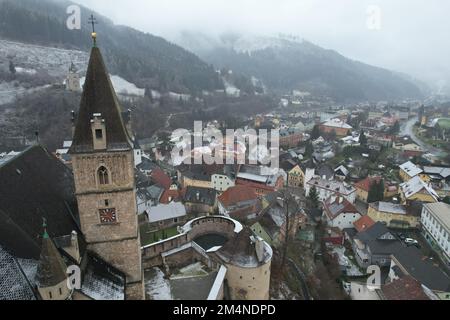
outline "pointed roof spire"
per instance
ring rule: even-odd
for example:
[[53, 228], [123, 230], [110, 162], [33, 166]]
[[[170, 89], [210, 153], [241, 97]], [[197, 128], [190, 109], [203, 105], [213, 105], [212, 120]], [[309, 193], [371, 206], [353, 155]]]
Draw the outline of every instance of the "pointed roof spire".
[[116, 95], [99, 48], [93, 47], [91, 53], [82, 96], [72, 146], [70, 150], [71, 153], [82, 153], [94, 151], [91, 123], [94, 114], [100, 114], [105, 124], [107, 150], [132, 150], [132, 145], [131, 140], [124, 125], [118, 100]]
[[48, 239], [49, 237], [48, 233], [47, 232], [47, 226], [46, 219], [45, 217], [41, 218], [43, 219], [43, 228], [44, 232], [43, 235], [43, 239]]
[[63, 260], [58, 250], [49, 236], [46, 230], [46, 223], [44, 218], [44, 232], [42, 240], [40, 259], [37, 271], [38, 286], [41, 288], [51, 287], [55, 286], [60, 283], [67, 279], [67, 266]]

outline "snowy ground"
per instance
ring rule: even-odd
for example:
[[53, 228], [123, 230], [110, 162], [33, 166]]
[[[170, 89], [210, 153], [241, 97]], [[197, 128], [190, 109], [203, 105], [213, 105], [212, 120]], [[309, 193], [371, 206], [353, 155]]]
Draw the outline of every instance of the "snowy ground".
[[341, 246], [339, 246], [333, 248], [332, 253], [333, 253], [337, 254], [338, 258], [339, 265], [347, 267], [346, 268], [348, 277], [349, 276], [359, 276], [364, 275], [360, 270], [358, 266], [351, 261], [345, 254], [345, 248]]
[[146, 294], [149, 295], [151, 300], [173, 300], [173, 298], [170, 285], [169, 280], [164, 278], [164, 273], [160, 269], [155, 267], [145, 272], [146, 273], [145, 277], [146, 281], [145, 286], [146, 290]]
[[9, 41], [0, 39], [0, 56], [3, 64], [9, 64], [9, 60], [13, 61], [17, 71], [31, 74], [36, 72], [36, 70], [42, 69], [47, 71], [49, 75], [59, 77], [65, 76], [72, 61], [80, 71], [85, 72], [89, 56], [87, 52], [54, 48]]

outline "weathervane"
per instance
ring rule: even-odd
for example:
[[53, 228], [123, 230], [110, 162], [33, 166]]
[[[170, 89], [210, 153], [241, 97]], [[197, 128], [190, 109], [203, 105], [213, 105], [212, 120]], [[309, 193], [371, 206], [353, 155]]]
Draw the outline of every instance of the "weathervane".
[[97, 21], [93, 14], [92, 13], [90, 19], [89, 17], [89, 22], [92, 26], [92, 32], [91, 36], [92, 36], [94, 48], [96, 45], [97, 34], [95, 30], [95, 25], [99, 23]]

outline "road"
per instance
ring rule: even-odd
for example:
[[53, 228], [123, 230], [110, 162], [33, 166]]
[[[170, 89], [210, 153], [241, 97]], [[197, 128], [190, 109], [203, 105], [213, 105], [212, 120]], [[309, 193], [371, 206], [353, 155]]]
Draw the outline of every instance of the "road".
[[410, 136], [412, 140], [424, 150], [433, 154], [437, 156], [440, 156], [446, 153], [441, 149], [437, 148], [425, 143], [415, 135], [413, 130], [414, 124], [417, 122], [417, 118], [413, 118], [405, 122], [401, 125], [400, 131], [400, 135], [405, 136]]

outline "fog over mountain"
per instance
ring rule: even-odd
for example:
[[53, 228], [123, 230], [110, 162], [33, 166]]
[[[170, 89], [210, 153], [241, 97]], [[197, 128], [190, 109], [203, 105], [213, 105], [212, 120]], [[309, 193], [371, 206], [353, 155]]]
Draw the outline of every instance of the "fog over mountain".
[[[119, 1], [101, 0], [76, 0], [106, 15], [117, 23], [129, 25], [143, 31], [162, 36], [177, 42], [181, 31], [200, 32], [215, 36], [230, 32], [271, 36], [281, 33], [294, 35], [312, 42], [322, 47], [335, 50], [346, 57], [376, 66], [405, 73], [426, 82], [436, 90], [445, 89], [450, 91], [450, 44], [447, 40], [450, 21], [447, 16], [450, 9], [450, 2], [443, 0], [431, 0], [426, 2], [419, 0], [380, 0], [376, 1], [356, 0], [329, 1], [325, 0], [236, 0], [193, 0], [189, 1], [179, 0], [156, 1], [140, 0]], [[380, 18], [379, 29], [368, 28], [367, 22], [374, 15], [370, 15], [373, 4], [379, 8]]]

